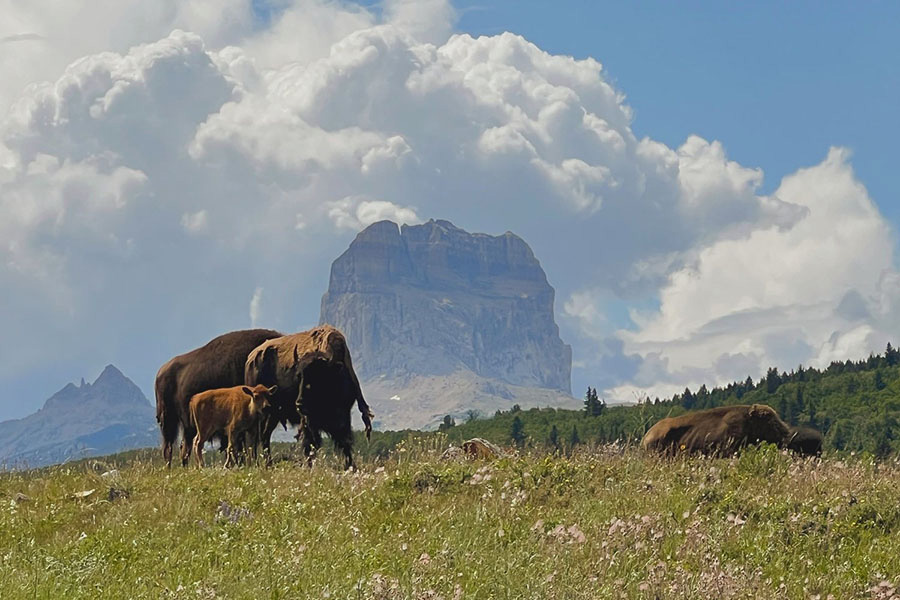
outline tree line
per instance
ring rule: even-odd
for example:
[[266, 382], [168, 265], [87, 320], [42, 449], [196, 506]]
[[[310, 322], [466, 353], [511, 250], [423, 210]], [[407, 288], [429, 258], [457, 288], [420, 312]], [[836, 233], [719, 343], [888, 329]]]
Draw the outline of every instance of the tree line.
[[[788, 372], [772, 367], [758, 381], [751, 378], [711, 388], [704, 385], [695, 390], [687, 389], [669, 398], [646, 398], [633, 405], [607, 405], [592, 386], [587, 389], [581, 410], [546, 408], [523, 409], [517, 405], [486, 418], [474, 411], [462, 415], [460, 424], [453, 416], [446, 416], [439, 429], [451, 444], [475, 437], [482, 437], [497, 443], [524, 448], [542, 448], [566, 453], [580, 444], [598, 444], [616, 442], [637, 443], [650, 426], [660, 419], [689, 411], [736, 404], [768, 404], [791, 426], [810, 426], [824, 433], [826, 451], [867, 452], [880, 458], [900, 451], [900, 351], [888, 343], [884, 352], [856, 361], [835, 361], [823, 369], [800, 366]], [[412, 436], [426, 437], [435, 433], [376, 431], [369, 445], [361, 443], [357, 446], [363, 454], [387, 456], [399, 442]]]

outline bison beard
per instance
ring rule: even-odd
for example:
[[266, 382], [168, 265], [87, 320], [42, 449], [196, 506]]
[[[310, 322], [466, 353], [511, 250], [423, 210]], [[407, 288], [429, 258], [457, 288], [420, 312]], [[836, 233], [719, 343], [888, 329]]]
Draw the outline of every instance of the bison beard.
[[321, 432], [327, 433], [332, 439], [336, 447], [343, 452], [345, 459], [345, 469], [353, 466], [352, 453], [353, 437], [350, 420], [350, 411], [356, 398], [345, 366], [320, 359], [315, 359], [304, 369], [300, 384], [300, 390], [296, 403], [296, 408], [301, 417], [300, 426], [297, 437], [310, 465], [322, 443]]
[[173, 358], [159, 369], [155, 382], [157, 409], [156, 414], [162, 436], [162, 450], [167, 466], [171, 465], [173, 447], [180, 428], [183, 432], [181, 455], [183, 465], [187, 465], [196, 431], [191, 422], [189, 404], [192, 395], [208, 390], [231, 387], [244, 384], [246, 359], [252, 350], [267, 340], [282, 336], [278, 331], [260, 329], [230, 332], [217, 337], [201, 347]]

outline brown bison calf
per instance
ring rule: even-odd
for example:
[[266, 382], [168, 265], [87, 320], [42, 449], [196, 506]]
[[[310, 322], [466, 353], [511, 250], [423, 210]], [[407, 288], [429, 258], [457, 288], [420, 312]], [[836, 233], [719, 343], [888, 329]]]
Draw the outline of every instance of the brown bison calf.
[[672, 454], [680, 452], [692, 453], [696, 452], [723, 455], [731, 455], [738, 449], [752, 443], [769, 442], [782, 446], [787, 442], [790, 432], [788, 427], [770, 406], [755, 404], [751, 406], [745, 405], [727, 406], [692, 412], [676, 417], [664, 418], [652, 426], [645, 435], [641, 443], [642, 449]]
[[[254, 438], [263, 412], [270, 407], [270, 396], [277, 391], [277, 386], [268, 387], [260, 385], [254, 387], [240, 386], [205, 391], [192, 396], [189, 405], [192, 425], [197, 432], [193, 442], [193, 449], [196, 454], [198, 468], [203, 466], [202, 447], [216, 432], [223, 431], [227, 439], [227, 456], [225, 466], [230, 467], [235, 462], [234, 449], [235, 443], [240, 441], [240, 436], [247, 432]], [[251, 445], [255, 447], [255, 438]]]

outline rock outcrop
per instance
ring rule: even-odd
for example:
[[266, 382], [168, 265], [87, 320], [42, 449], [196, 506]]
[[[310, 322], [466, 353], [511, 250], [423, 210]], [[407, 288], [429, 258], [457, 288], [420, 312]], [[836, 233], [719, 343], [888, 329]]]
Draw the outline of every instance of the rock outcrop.
[[[469, 233], [446, 221], [430, 221], [425, 224], [399, 227], [391, 221], [377, 222], [359, 233], [346, 252], [333, 262], [328, 292], [323, 296], [320, 322], [333, 324], [347, 335], [359, 378], [378, 389], [415, 388], [417, 396], [422, 390], [421, 377], [442, 382], [447, 389], [442, 397], [459, 396], [452, 404], [464, 402], [467, 395], [448, 382], [458, 379], [468, 390], [479, 389], [479, 405], [491, 404], [483, 398], [496, 398], [498, 407], [515, 403], [531, 387], [543, 390], [534, 397], [569, 397], [572, 349], [561, 341], [553, 313], [554, 291], [528, 244], [510, 232], [497, 236]], [[434, 423], [414, 423], [403, 419], [390, 425], [419, 426]], [[435, 410], [444, 410], [447, 403], [436, 397]]]
[[108, 454], [128, 449], [157, 445], [159, 436], [155, 421], [154, 409], [139, 388], [113, 365], [108, 365], [93, 383], [68, 384], [46, 401], [41, 409], [25, 418], [0, 422], [0, 468], [36, 467], [84, 457]]

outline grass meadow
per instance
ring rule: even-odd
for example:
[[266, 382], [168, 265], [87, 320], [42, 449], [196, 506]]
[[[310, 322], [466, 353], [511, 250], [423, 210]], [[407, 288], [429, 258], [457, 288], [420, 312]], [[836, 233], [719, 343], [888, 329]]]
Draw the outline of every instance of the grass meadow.
[[362, 462], [356, 472], [343, 472], [335, 459], [325, 457], [311, 469], [285, 459], [271, 468], [164, 468], [149, 451], [43, 469], [0, 473], [0, 598], [272, 598], [398, 599], [527, 598], [899, 598], [900, 573], [900, 463], [861, 457], [793, 458], [771, 447], [753, 448], [732, 459], [695, 458], [668, 460], [643, 455], [636, 449], [611, 445], [582, 450], [571, 456], [528, 453], [488, 462], [440, 461], [441, 437], [427, 441], [403, 443], [387, 460]]

